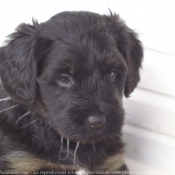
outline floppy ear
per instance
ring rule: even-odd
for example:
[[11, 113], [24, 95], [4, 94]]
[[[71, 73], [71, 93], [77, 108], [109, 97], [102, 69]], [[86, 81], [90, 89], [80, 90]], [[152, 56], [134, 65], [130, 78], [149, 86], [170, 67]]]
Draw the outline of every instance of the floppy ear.
[[124, 51], [128, 53], [124, 54], [127, 55], [126, 58], [125, 58], [129, 69], [126, 81], [124, 94], [125, 94], [126, 97], [129, 97], [130, 93], [132, 93], [135, 88], [137, 85], [140, 79], [139, 70], [140, 69], [143, 56], [143, 50], [141, 44], [141, 42], [137, 39], [137, 35], [132, 31], [128, 31], [128, 50], [126, 50]]
[[[36, 81], [35, 81], [37, 74], [37, 64], [39, 60], [39, 59], [38, 55], [41, 49], [38, 49], [37, 50], [38, 45], [40, 48], [42, 47], [39, 43], [39, 42], [43, 43], [43, 41], [38, 38], [39, 29], [39, 25], [38, 23], [33, 21], [33, 25], [23, 24], [20, 25], [13, 34], [10, 35], [10, 41], [8, 41], [8, 44], [0, 49], [0, 73], [1, 79], [5, 89], [7, 92], [12, 98], [15, 101], [22, 104], [30, 103], [34, 100], [36, 93]], [[43, 46], [45, 49], [46, 45], [44, 42]]]
[[125, 25], [124, 21], [121, 20], [118, 15], [110, 13], [110, 16], [106, 16], [107, 22], [107, 24], [109, 28], [109, 32], [112, 33], [116, 41], [116, 44], [119, 51], [122, 55], [126, 62], [128, 67], [128, 72], [126, 80], [124, 93], [126, 97], [129, 97], [130, 93], [132, 93], [134, 89], [137, 85], [140, 79], [139, 70], [139, 69], [141, 66], [143, 55], [143, 51], [141, 42], [138, 40], [137, 35], [134, 31], [130, 29]]

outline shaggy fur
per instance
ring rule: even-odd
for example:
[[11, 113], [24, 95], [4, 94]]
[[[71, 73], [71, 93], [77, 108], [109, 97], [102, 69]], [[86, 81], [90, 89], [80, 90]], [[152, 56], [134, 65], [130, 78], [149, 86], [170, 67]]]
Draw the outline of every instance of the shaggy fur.
[[[96, 171], [100, 169], [113, 171], [118, 169], [121, 171], [127, 169], [122, 160], [123, 146], [121, 138], [121, 131], [125, 114], [122, 105], [122, 101], [123, 93], [127, 98], [137, 85], [139, 78], [139, 70], [143, 55], [141, 44], [135, 32], [128, 28], [119, 16], [111, 13], [109, 16], [86, 12], [64, 12], [56, 15], [46, 22], [39, 24], [33, 20], [33, 25], [25, 24], [21, 24], [11, 36], [6, 46], [0, 48], [0, 74], [3, 86], [0, 92], [0, 136], [0, 170], [5, 171], [27, 171], [29, 175], [34, 171], [46, 171], [77, 170]], [[100, 124], [94, 126], [94, 117]]]

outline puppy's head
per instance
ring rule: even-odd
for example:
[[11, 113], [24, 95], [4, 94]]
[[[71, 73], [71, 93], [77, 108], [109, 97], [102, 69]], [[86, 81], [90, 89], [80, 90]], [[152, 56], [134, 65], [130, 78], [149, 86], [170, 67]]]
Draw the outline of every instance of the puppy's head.
[[17, 103], [26, 105], [34, 111], [40, 114], [47, 123], [62, 136], [78, 142], [89, 143], [105, 138], [120, 135], [121, 129], [123, 122], [124, 111], [122, 105], [122, 98], [124, 93], [127, 98], [137, 85], [139, 78], [139, 69], [143, 55], [141, 45], [135, 33], [131, 30], [121, 21], [117, 15], [103, 16], [97, 14], [85, 12], [64, 12], [55, 16], [45, 23], [39, 24], [35, 22], [31, 25], [23, 24], [18, 27], [16, 32], [11, 35], [11, 39], [5, 47], [1, 48], [0, 59], [0, 73], [2, 81], [6, 90], [12, 98]]

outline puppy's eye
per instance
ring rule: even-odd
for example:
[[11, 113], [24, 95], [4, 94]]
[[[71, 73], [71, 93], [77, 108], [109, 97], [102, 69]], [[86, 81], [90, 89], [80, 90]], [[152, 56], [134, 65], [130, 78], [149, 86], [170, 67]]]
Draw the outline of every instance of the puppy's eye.
[[72, 78], [68, 75], [67, 74], [63, 74], [58, 77], [58, 81], [57, 81], [59, 85], [64, 87], [68, 87], [72, 86], [73, 82]]
[[115, 79], [116, 75], [117, 74], [115, 70], [112, 70], [110, 74], [110, 77], [113, 81]]

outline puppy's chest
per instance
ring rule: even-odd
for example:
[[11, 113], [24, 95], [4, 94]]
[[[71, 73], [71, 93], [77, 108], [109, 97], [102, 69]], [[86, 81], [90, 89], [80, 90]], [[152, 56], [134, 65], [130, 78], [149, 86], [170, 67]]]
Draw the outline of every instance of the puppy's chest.
[[[14, 151], [7, 155], [3, 156], [3, 160], [9, 163], [7, 169], [11, 171], [24, 171], [28, 173], [26, 174], [33, 174], [37, 171], [52, 171], [50, 170], [57, 171], [69, 171], [73, 170], [80, 171], [78, 170], [91, 171], [106, 170], [111, 171], [116, 170], [122, 166], [123, 164], [123, 154], [119, 154], [112, 156], [109, 157], [104, 160], [100, 156], [90, 155], [86, 155], [87, 151], [84, 155], [81, 155], [81, 159], [76, 162], [75, 166], [67, 161], [57, 162], [53, 162], [46, 159], [41, 158], [37, 157], [34, 155], [24, 151]], [[69, 159], [69, 162], [74, 161]], [[81, 161], [81, 163], [80, 164], [77, 162]]]

